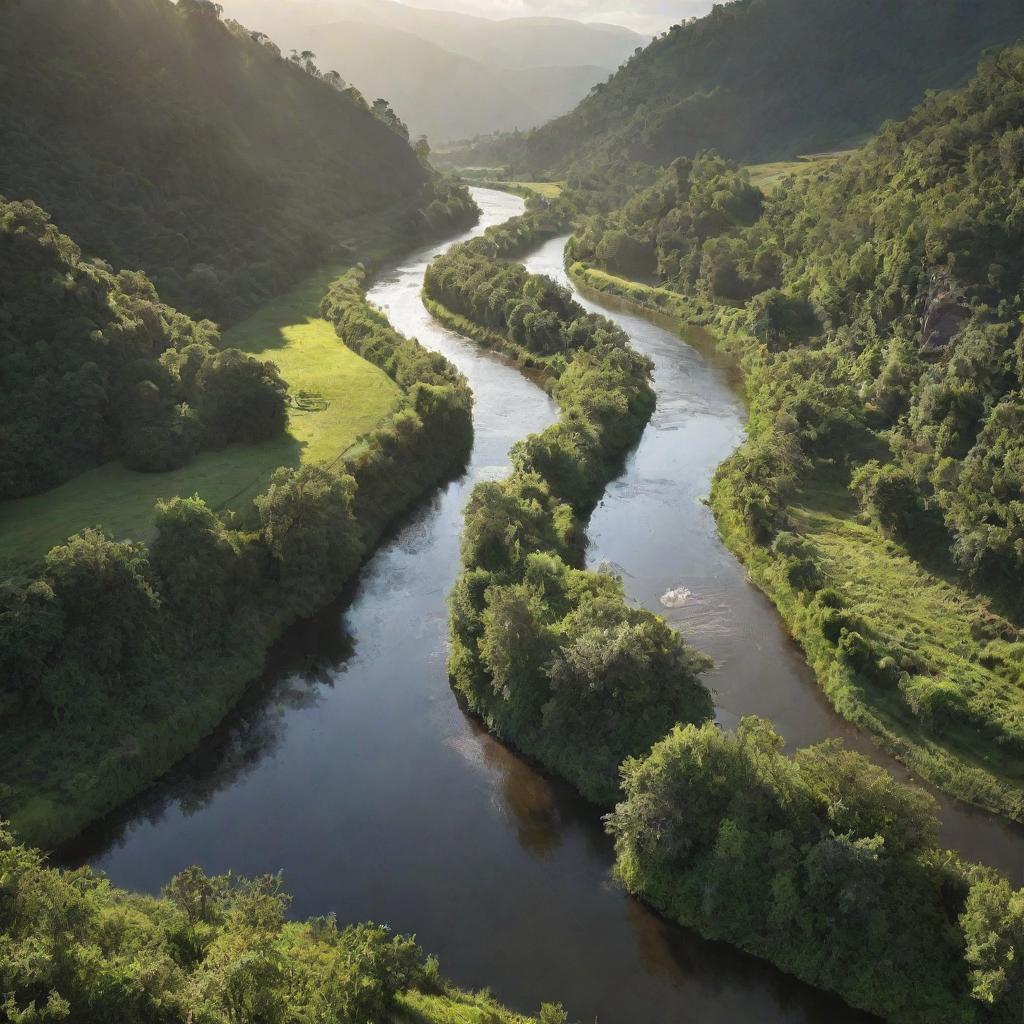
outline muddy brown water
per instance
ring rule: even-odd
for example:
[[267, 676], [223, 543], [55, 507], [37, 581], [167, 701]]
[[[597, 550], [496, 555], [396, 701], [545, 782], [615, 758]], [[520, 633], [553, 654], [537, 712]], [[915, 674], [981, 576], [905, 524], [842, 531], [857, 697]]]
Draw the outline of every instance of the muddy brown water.
[[[400, 330], [447, 356], [467, 375], [475, 395], [475, 444], [467, 473], [425, 502], [379, 549], [352, 590], [313, 621], [296, 626], [272, 654], [266, 677], [207, 742], [154, 789], [92, 829], [62, 854], [68, 862], [89, 862], [123, 886], [155, 892], [174, 873], [195, 862], [209, 872], [284, 872], [296, 916], [335, 912], [341, 921], [374, 920], [414, 934], [453, 980], [466, 987], [490, 986], [497, 999], [525, 1012], [544, 1001], [562, 1000], [575, 1021], [605, 1024], [724, 1024], [737, 1021], [853, 1024], [871, 1019], [755, 959], [669, 924], [621, 891], [609, 876], [614, 854], [594, 809], [496, 742], [459, 708], [446, 678], [446, 598], [457, 570], [462, 511], [474, 483], [506, 473], [510, 445], [556, 418], [550, 398], [515, 370], [431, 321], [419, 299], [424, 267], [443, 246], [418, 252], [379, 277], [370, 294]], [[772, 718], [793, 746], [835, 735], [879, 759], [870, 742], [833, 714], [772, 608], [718, 539], [703, 498], [715, 466], [742, 440], [744, 413], [730, 366], [640, 316], [601, 308], [625, 327], [637, 347], [654, 359], [658, 409], [640, 444], [592, 517], [590, 561], [621, 572], [631, 598], [662, 613], [717, 662], [710, 676], [723, 725], [753, 712]], [[943, 841], [1022, 876], [1022, 836], [992, 818], [943, 802]], [[485, 216], [475, 233], [522, 211], [520, 198], [474, 189]], [[528, 268], [564, 279], [558, 238], [526, 259]]]

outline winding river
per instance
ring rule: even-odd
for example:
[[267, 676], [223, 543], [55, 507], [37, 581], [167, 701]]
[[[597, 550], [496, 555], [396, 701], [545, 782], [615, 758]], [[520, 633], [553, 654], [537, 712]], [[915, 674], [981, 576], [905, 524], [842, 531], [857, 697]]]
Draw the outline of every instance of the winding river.
[[[467, 473], [424, 504], [377, 552], [353, 589], [313, 621], [294, 628], [275, 651], [264, 679], [223, 727], [155, 789], [82, 837], [64, 857], [101, 868], [119, 885], [152, 891], [187, 865], [197, 863], [210, 872], [283, 872], [298, 916], [336, 912], [340, 921], [373, 919], [416, 934], [453, 980], [467, 987], [490, 986], [500, 1000], [528, 1012], [545, 1000], [563, 1000], [573, 1020], [606, 1024], [721, 1024], [738, 1021], [851, 1024], [870, 1019], [754, 959], [661, 921], [609, 880], [612, 852], [595, 810], [503, 748], [458, 708], [445, 674], [447, 595], [457, 569], [462, 509], [475, 482], [507, 472], [510, 445], [554, 420], [556, 410], [548, 397], [513, 368], [430, 321], [418, 297], [424, 269], [439, 247], [417, 253], [379, 277], [370, 295], [400, 330], [448, 356], [467, 375], [475, 395], [475, 445]], [[671, 332], [644, 319], [603, 307], [654, 361], [659, 406], [644, 438], [592, 517], [590, 560], [621, 572], [631, 598], [662, 613], [717, 662], [711, 677], [723, 725], [749, 712], [771, 717], [792, 745], [835, 735], [880, 760], [872, 745], [833, 714], [771, 607], [718, 539], [710, 513], [701, 503], [714, 468], [742, 439], [744, 413], [732, 371], [705, 346], [684, 344]], [[943, 801], [943, 840], [970, 855], [1024, 876], [1024, 838], [991, 818]], [[522, 200], [500, 192], [474, 190], [485, 216], [474, 233], [521, 212]], [[529, 268], [565, 280], [558, 238], [525, 260]]]

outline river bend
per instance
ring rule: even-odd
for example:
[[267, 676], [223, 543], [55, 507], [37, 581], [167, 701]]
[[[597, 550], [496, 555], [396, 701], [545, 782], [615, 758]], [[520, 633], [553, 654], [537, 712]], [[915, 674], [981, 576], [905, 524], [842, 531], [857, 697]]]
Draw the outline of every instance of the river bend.
[[[611, 882], [612, 849], [593, 808], [513, 755], [459, 709], [445, 674], [448, 593], [457, 571], [463, 507], [475, 482], [506, 473], [511, 444], [555, 420], [550, 398], [512, 367], [431, 321], [419, 298], [424, 268], [441, 246], [420, 251], [379, 276], [370, 294], [398, 330], [443, 353], [467, 375], [475, 396], [475, 443], [467, 473], [425, 502], [374, 555], [354, 588], [315, 620], [295, 627], [273, 653], [266, 677], [218, 732], [156, 788], [83, 836], [65, 856], [105, 871], [117, 885], [155, 892], [172, 874], [195, 862], [209, 872], [283, 872], [299, 917], [335, 911], [340, 921], [374, 920], [414, 934], [453, 980], [466, 987], [490, 986], [498, 999], [518, 1009], [534, 1012], [541, 1001], [562, 1000], [574, 1020], [604, 1024], [720, 1024], [755, 1020], [761, 1024], [852, 1024], [870, 1019], [753, 958], [665, 923]], [[645, 319], [603, 308], [655, 362], [658, 409], [638, 448], [592, 517], [590, 562], [619, 570], [631, 598], [662, 613], [718, 663], [710, 677], [723, 725], [754, 712], [774, 719], [789, 742], [799, 744], [838, 734], [868, 752], [871, 745], [832, 713], [769, 604], [722, 545], [702, 499], [714, 468], [742, 439], [744, 413], [729, 366]], [[943, 839], [1021, 872], [1021, 838], [992, 819], [946, 804]], [[484, 216], [473, 235], [522, 211], [522, 200], [500, 192], [473, 190]], [[558, 238], [524, 261], [530, 269], [565, 279]]]

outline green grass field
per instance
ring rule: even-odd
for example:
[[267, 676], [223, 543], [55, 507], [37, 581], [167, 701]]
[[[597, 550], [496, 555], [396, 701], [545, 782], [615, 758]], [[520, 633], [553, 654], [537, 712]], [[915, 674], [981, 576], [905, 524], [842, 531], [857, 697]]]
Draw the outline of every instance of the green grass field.
[[[963, 589], [954, 577], [944, 578], [919, 563], [902, 546], [882, 539], [876, 529], [860, 520], [855, 500], [843, 483], [818, 476], [804, 486], [792, 512], [797, 531], [816, 545], [829, 580], [889, 646], [913, 651], [928, 676], [954, 682], [982, 719], [1005, 723], [1009, 731], [1019, 732], [1024, 718], [1024, 688], [1020, 663], [993, 658], [985, 637], [995, 635], [1012, 636], [1016, 632], [1010, 623], [991, 611], [983, 599]], [[1015, 786], [1024, 787], [1024, 763], [967, 723], [949, 722], [938, 737], [929, 731], [928, 738], [969, 763], [1008, 779]], [[896, 688], [871, 687], [863, 691], [880, 713], [898, 722], [903, 732], [920, 731], [922, 722], [910, 713]]]
[[396, 1020], [408, 1024], [535, 1024], [535, 1019], [512, 1013], [497, 1004], [485, 994], [475, 995], [454, 990], [445, 995], [429, 995], [411, 991], [400, 996]]
[[824, 163], [844, 158], [855, 150], [851, 149], [805, 155], [795, 160], [772, 162], [747, 166], [746, 169], [750, 176], [751, 183], [768, 193], [772, 192], [788, 177], [801, 177], [811, 172]]
[[843, 484], [818, 473], [807, 480], [789, 505], [793, 531], [812, 545], [824, 572], [824, 583], [840, 592], [874, 638], [913, 653], [918, 675], [954, 684], [982, 726], [955, 719], [935, 726], [911, 712], [896, 686], [869, 682], [854, 673], [820, 631], [804, 595], [790, 586], [784, 562], [769, 549], [752, 543], [735, 508], [728, 483], [717, 481], [711, 499], [723, 541], [743, 560], [753, 581], [770, 596], [813, 668], [824, 692], [840, 715], [875, 734], [881, 746], [925, 778], [952, 795], [1018, 821], [1024, 821], [1024, 765], [1010, 746], [1003, 746], [994, 733], [1019, 733], [1024, 712], [1021, 666], [1015, 659], [994, 658], [986, 637], [1014, 629], [955, 581], [930, 570], [898, 545], [885, 541], [872, 527], [860, 521], [854, 501]]
[[459, 172], [467, 183], [481, 187], [498, 189], [519, 194], [534, 193], [550, 200], [557, 198], [563, 193], [565, 183], [561, 181], [533, 181], [505, 180], [502, 176], [505, 171], [501, 168], [480, 168], [462, 168]]
[[549, 199], [554, 199], [560, 196], [564, 188], [564, 182], [538, 182], [514, 181], [507, 184], [517, 186], [529, 190]]
[[224, 344], [276, 362], [294, 397], [304, 390], [316, 398], [305, 403], [316, 411], [290, 410], [287, 434], [266, 444], [251, 446], [233, 445], [220, 451], [201, 453], [183, 468], [159, 474], [133, 472], [117, 462], [97, 467], [46, 493], [0, 504], [0, 567], [12, 569], [35, 562], [51, 547], [83, 528], [100, 526], [118, 538], [149, 539], [154, 504], [158, 499], [198, 493], [213, 507], [245, 511], [277, 467], [334, 461], [362, 434], [373, 428], [394, 406], [401, 392], [387, 375], [345, 347], [329, 324], [315, 315], [330, 282], [346, 268], [342, 265], [323, 268], [222, 336]]

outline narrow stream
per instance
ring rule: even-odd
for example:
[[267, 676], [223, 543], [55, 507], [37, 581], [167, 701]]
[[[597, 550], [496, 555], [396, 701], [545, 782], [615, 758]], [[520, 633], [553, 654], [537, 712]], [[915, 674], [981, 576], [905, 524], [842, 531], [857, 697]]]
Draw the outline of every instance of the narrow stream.
[[[119, 885], [155, 892], [172, 874], [195, 862], [210, 872], [283, 872], [298, 916], [335, 912], [341, 921], [372, 919], [415, 934], [453, 980], [467, 987], [490, 986], [499, 999], [525, 1012], [558, 998], [580, 1024], [724, 1024], [738, 1021], [853, 1024], [869, 1018], [741, 953], [667, 924], [623, 893], [608, 877], [613, 854], [594, 809], [511, 754], [458, 709], [446, 676], [446, 597], [456, 573], [462, 509], [475, 482], [506, 472], [511, 443], [551, 422], [557, 413], [547, 396], [518, 372], [429, 320], [419, 299], [422, 274], [436, 248], [420, 252], [380, 277], [371, 294], [399, 330], [448, 356], [467, 374], [475, 395], [476, 441], [468, 471], [419, 509], [367, 565], [357, 586], [315, 620], [296, 627], [274, 653], [266, 677], [232, 718], [160, 786], [84, 835], [65, 857], [97, 866]], [[709, 513], [700, 503], [714, 467], [742, 437], [743, 411], [725, 368], [641, 318], [611, 312], [655, 363], [660, 405], [643, 441], [593, 517], [591, 559], [616, 566], [633, 598], [663, 613], [718, 662], [712, 678], [724, 724], [752, 711], [774, 718], [791, 743], [803, 743], [839, 733], [858, 746], [874, 750], [832, 714], [775, 615], [718, 540]], [[1021, 839], [984, 816], [946, 807], [945, 841], [1020, 873]], [[523, 203], [509, 194], [473, 190], [485, 214], [477, 231], [519, 213]], [[530, 257], [528, 267], [562, 277], [560, 239]], [[689, 591], [666, 607], [659, 600], [671, 590]]]

